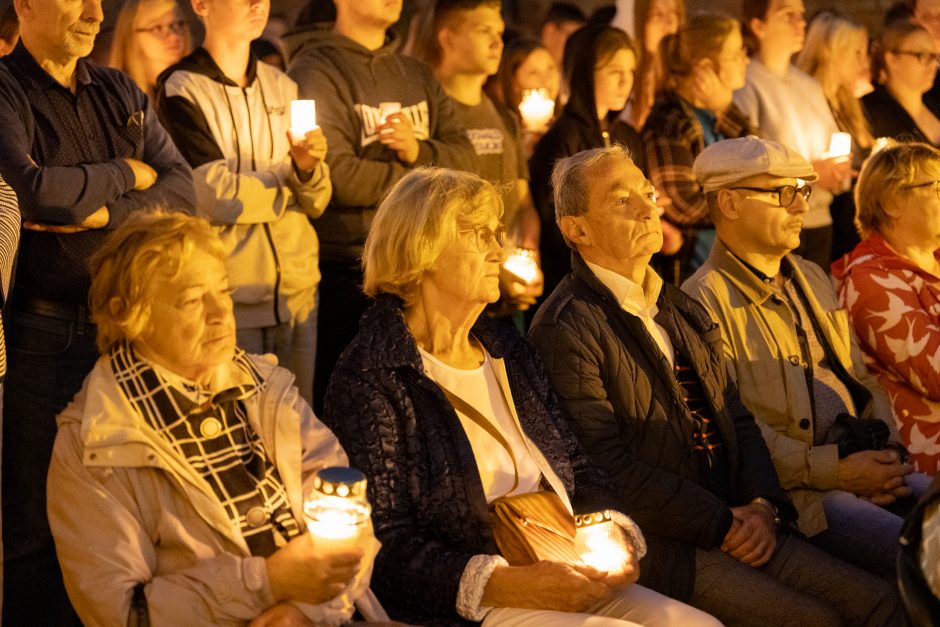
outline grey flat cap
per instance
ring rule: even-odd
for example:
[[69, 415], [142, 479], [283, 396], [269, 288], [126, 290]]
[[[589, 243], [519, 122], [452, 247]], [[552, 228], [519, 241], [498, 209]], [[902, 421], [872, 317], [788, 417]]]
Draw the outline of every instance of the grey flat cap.
[[796, 178], [811, 182], [815, 181], [818, 177], [810, 163], [798, 153], [781, 144], [753, 136], [719, 141], [707, 147], [695, 160], [693, 166], [694, 176], [706, 192], [724, 188], [749, 177], [764, 174], [787, 178]]

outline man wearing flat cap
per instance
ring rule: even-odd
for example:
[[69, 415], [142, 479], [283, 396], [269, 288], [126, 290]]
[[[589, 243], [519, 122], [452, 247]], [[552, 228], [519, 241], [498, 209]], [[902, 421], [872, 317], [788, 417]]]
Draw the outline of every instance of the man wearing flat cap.
[[706, 611], [727, 624], [783, 625], [798, 615], [800, 625], [875, 625], [896, 624], [900, 605], [889, 583], [833, 557], [777, 527], [794, 519], [795, 510], [781, 488], [766, 445], [753, 416], [743, 407], [727, 370], [720, 329], [696, 301], [661, 279], [649, 266], [650, 257], [661, 248], [662, 236], [654, 189], [621, 146], [584, 151], [556, 163], [552, 176], [557, 224], [572, 251], [572, 269], [536, 314], [530, 334], [572, 427], [594, 463], [609, 473], [625, 508], [645, 532], [648, 550], [640, 565], [640, 583]]
[[741, 399], [758, 421], [781, 481], [799, 512], [798, 527], [814, 545], [875, 574], [893, 580], [902, 518], [881, 507], [927, 489], [928, 477], [912, 472], [899, 441], [886, 396], [865, 367], [859, 348], [826, 274], [818, 266], [790, 252], [800, 244], [800, 232], [816, 173], [802, 156], [781, 144], [752, 137], [721, 141], [702, 151], [692, 168], [704, 191], [718, 237], [706, 262], [681, 288], [702, 303], [721, 328], [726, 353], [732, 362]]

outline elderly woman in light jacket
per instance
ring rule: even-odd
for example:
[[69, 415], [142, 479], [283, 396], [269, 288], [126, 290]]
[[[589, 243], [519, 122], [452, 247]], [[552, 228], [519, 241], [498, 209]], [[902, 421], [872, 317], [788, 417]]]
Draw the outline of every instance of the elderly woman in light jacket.
[[320, 467], [347, 465], [347, 458], [336, 439], [299, 396], [291, 374], [268, 359], [246, 354], [235, 347], [235, 327], [222, 246], [206, 221], [176, 213], [157, 212], [134, 217], [112, 234], [93, 261], [90, 306], [102, 355], [77, 397], [61, 414], [48, 479], [48, 513], [69, 597], [85, 624], [101, 626], [149, 623], [155, 625], [313, 624], [339, 624], [353, 613], [348, 584], [372, 553], [358, 549], [325, 555], [317, 552], [304, 526], [303, 495]]
[[642, 535], [631, 519], [613, 510], [612, 516], [626, 533], [620, 541], [626, 558], [610, 572], [557, 560], [510, 566], [497, 549], [487, 507], [501, 497], [553, 490], [569, 512], [584, 514], [616, 509], [619, 502], [604, 474], [592, 466], [569, 429], [532, 347], [511, 328], [480, 315], [499, 295], [498, 277], [505, 235], [500, 198], [494, 187], [473, 174], [427, 168], [412, 171], [397, 183], [377, 211], [364, 250], [364, 290], [376, 300], [361, 320], [359, 332], [335, 368], [326, 396], [324, 420], [335, 431], [355, 464], [367, 473], [376, 534], [384, 545], [376, 560], [373, 587], [393, 618], [415, 623], [538, 626], [715, 625], [716, 621], [706, 614], [636, 584], [638, 559], [646, 552]]

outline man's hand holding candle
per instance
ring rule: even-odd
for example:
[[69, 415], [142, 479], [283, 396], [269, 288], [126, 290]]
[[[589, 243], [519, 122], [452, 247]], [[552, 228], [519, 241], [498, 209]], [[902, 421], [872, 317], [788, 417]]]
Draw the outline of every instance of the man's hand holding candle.
[[378, 128], [380, 135], [380, 141], [390, 149], [394, 151], [400, 161], [407, 165], [411, 165], [416, 162], [419, 154], [419, 144], [410, 121], [401, 111], [387, 115], [384, 122]]
[[327, 151], [327, 140], [320, 126], [306, 132], [303, 137], [295, 137], [293, 132], [289, 131], [288, 136], [291, 145], [290, 154], [300, 179], [305, 182], [310, 179], [318, 166], [325, 158]]

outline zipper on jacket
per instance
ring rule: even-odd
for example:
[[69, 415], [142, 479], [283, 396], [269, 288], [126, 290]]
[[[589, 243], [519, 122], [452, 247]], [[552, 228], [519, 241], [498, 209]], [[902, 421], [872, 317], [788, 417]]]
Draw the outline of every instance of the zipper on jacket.
[[[229, 112], [235, 140], [236, 156], [236, 175], [241, 173], [241, 164], [240, 137], [238, 131], [238, 126], [236, 122], [232, 105], [226, 86], [223, 84], [219, 85], [225, 97]], [[240, 178], [236, 176], [236, 188], [235, 195], [238, 197], [240, 185]]]
[[243, 88], [241, 89], [245, 105], [248, 122], [249, 137], [251, 150], [251, 171], [254, 172], [257, 170], [256, 163], [252, 119], [250, 106], [247, 95], [247, 88]]
[[279, 294], [281, 279], [281, 268], [279, 258], [270, 229], [270, 223], [264, 223], [263, 227], [271, 249], [275, 267], [276, 276], [274, 288], [274, 314], [277, 325], [282, 323], [279, 311]]

